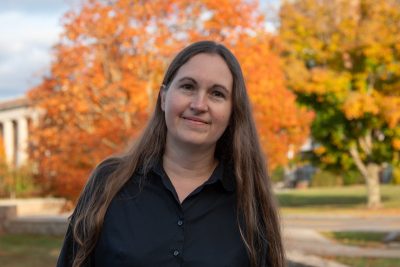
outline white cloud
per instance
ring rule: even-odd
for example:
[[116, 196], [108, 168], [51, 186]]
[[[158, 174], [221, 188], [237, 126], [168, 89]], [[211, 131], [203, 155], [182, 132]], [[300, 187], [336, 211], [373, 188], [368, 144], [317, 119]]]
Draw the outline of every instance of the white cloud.
[[76, 1], [72, 0], [2, 0], [0, 4], [1, 10], [16, 11], [24, 13], [35, 14], [40, 14], [59, 13], [65, 11], [65, 7]]
[[39, 83], [41, 75], [49, 68], [51, 55], [51, 48], [57, 41], [62, 30], [60, 23], [62, 16], [71, 6], [62, 0], [8, 0], [0, 2], [0, 36], [0, 99], [12, 98], [23, 94], [30, 88]]

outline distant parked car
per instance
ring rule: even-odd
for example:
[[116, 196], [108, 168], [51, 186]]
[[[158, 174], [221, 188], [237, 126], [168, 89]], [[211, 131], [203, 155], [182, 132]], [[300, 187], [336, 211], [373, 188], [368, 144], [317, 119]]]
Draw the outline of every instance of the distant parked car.
[[391, 183], [391, 182], [393, 178], [393, 169], [392, 165], [388, 164], [380, 171], [379, 175], [380, 181], [380, 182], [384, 184], [386, 184]]
[[304, 187], [308, 187], [311, 181], [311, 180], [317, 169], [317, 168], [309, 164], [301, 166], [300, 166], [290, 171], [285, 174], [286, 178], [285, 180], [286, 182], [286, 186], [291, 188]]

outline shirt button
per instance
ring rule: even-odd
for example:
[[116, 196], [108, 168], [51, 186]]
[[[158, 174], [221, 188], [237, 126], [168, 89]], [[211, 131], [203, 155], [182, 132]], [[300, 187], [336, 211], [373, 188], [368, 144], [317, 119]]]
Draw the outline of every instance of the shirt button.
[[177, 250], [176, 249], [173, 253], [174, 256], [178, 256], [179, 255], [179, 251]]
[[177, 224], [179, 225], [177, 226], [182, 226], [183, 225], [183, 221], [182, 220], [178, 220]]

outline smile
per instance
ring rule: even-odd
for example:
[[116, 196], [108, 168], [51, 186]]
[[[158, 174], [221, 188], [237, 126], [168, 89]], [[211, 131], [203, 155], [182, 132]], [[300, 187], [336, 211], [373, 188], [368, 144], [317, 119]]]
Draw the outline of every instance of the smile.
[[192, 123], [200, 125], [209, 124], [210, 124], [210, 123], [206, 121], [196, 117], [190, 117], [182, 116], [183, 119]]

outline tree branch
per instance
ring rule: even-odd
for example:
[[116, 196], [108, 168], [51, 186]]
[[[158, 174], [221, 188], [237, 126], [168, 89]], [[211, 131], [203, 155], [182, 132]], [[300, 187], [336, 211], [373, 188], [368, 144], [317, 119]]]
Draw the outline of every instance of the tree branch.
[[358, 140], [358, 142], [362, 150], [368, 155], [370, 155], [372, 152], [372, 142], [371, 131], [368, 131], [366, 135], [364, 137], [360, 137]]
[[368, 172], [366, 167], [364, 163], [362, 161], [359, 155], [359, 153], [355, 145], [352, 145], [350, 148], [349, 152], [353, 159], [357, 167], [363, 176], [366, 177], [368, 176]]

